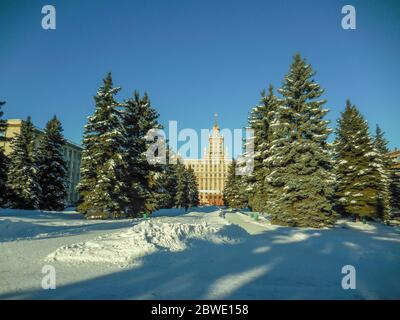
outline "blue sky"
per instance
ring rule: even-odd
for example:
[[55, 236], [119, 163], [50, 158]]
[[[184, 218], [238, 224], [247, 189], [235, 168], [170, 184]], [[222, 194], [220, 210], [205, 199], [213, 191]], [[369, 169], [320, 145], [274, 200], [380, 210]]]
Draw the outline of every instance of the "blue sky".
[[[218, 113], [220, 126], [233, 129], [245, 126], [249, 109], [259, 101], [259, 92], [271, 83], [279, 87], [295, 52], [301, 52], [317, 71], [316, 79], [326, 90], [327, 107], [331, 110], [328, 117], [333, 127], [348, 98], [357, 105], [373, 128], [378, 122], [384, 130], [392, 148], [400, 146], [400, 104], [399, 93], [400, 61], [400, 5], [398, 1], [299, 1], [208, 0], [78, 1], [22, 1], [0, 0], [0, 100], [8, 101], [4, 109], [6, 118], [25, 118], [30, 114], [37, 126], [42, 127], [55, 114], [62, 120], [66, 137], [77, 142], [81, 140], [86, 117], [94, 111], [93, 97], [107, 72], [112, 71], [115, 85], [123, 87], [118, 99], [128, 98], [135, 89], [148, 92], [163, 124], [171, 120], [178, 120], [178, 129], [191, 128], [198, 130], [212, 126], [214, 113]], [[41, 29], [41, 7], [46, 4], [54, 4], [57, 11], [57, 29], [48, 31]], [[351, 3], [357, 11], [357, 30], [343, 30], [341, 26], [341, 7]]]

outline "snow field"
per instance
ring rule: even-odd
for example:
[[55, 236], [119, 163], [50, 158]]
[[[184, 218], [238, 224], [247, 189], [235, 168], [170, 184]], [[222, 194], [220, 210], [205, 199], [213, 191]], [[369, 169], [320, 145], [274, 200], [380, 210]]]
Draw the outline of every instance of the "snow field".
[[[317, 229], [281, 227], [269, 224], [268, 215], [256, 221], [246, 213], [222, 211], [211, 207], [192, 208], [188, 214], [179, 209], [161, 210], [148, 219], [129, 219], [109, 221], [99, 220], [85, 220], [76, 213], [58, 213], [16, 210], [0, 210], [0, 299], [399, 299], [400, 289], [397, 280], [400, 276], [400, 228], [371, 222], [367, 224], [357, 223], [344, 219], [337, 222], [334, 228]], [[48, 263], [57, 269], [57, 290], [42, 290], [42, 267]], [[341, 283], [343, 276], [341, 270], [344, 265], [353, 265], [357, 272], [357, 290], [343, 290]]]

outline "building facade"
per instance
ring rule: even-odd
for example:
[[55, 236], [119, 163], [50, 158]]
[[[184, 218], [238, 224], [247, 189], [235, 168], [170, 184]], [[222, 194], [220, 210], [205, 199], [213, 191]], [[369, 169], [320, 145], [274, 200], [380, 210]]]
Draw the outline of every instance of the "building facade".
[[224, 148], [224, 138], [220, 131], [217, 121], [216, 120], [208, 139], [209, 144], [205, 151], [202, 159], [184, 159], [183, 162], [185, 166], [193, 169], [197, 179], [199, 190], [200, 205], [223, 205], [223, 191], [227, 177], [229, 165], [230, 165], [232, 160], [228, 158], [228, 154]]
[[[76, 203], [79, 198], [79, 194], [76, 190], [76, 187], [79, 182], [80, 178], [80, 167], [82, 151], [82, 147], [77, 144], [73, 143], [72, 141], [66, 140], [66, 143], [63, 149], [67, 168], [68, 187], [67, 194], [67, 204], [70, 205]], [[7, 122], [7, 126], [6, 130], [4, 134], [5, 141], [1, 142], [4, 149], [6, 155], [10, 154], [12, 150], [11, 141], [13, 137], [20, 134], [21, 130], [22, 120], [18, 119], [8, 119]], [[40, 135], [43, 134], [43, 130], [36, 128], [36, 143], [38, 143]]]
[[388, 154], [390, 158], [392, 158], [394, 162], [394, 168], [399, 168], [400, 170], [400, 150], [399, 150], [396, 149], [392, 151]]

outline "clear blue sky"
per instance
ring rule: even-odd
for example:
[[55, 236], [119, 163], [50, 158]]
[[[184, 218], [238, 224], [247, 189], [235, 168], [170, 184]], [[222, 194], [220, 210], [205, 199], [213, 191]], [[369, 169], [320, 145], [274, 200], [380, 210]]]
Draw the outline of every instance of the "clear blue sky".
[[[80, 142], [86, 117], [94, 111], [93, 97], [107, 72], [112, 71], [115, 84], [123, 88], [118, 98], [122, 99], [130, 96], [134, 89], [148, 92], [163, 124], [170, 120], [177, 120], [179, 129], [190, 127], [198, 130], [212, 126], [214, 112], [218, 112], [221, 127], [239, 128], [245, 125], [249, 109], [259, 101], [259, 92], [271, 83], [279, 87], [295, 52], [299, 52], [307, 58], [317, 72], [316, 79], [326, 90], [327, 107], [331, 109], [328, 117], [334, 125], [348, 98], [357, 105], [372, 127], [378, 122], [385, 131], [391, 147], [400, 147], [400, 1], [310, 1], [196, 0], [88, 1], [66, 0], [62, 1], [0, 0], [0, 100], [8, 101], [4, 109], [6, 118], [25, 118], [30, 114], [37, 126], [42, 127], [55, 114], [61, 118], [67, 138]], [[54, 4], [57, 10], [57, 30], [46, 31], [41, 28], [41, 7], [46, 4]], [[357, 11], [357, 30], [343, 30], [341, 26], [341, 7], [346, 4], [353, 4]]]

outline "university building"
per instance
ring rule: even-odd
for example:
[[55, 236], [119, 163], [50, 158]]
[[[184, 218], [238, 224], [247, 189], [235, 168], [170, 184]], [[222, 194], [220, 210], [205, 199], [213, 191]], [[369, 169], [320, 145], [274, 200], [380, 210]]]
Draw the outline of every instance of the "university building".
[[217, 121], [215, 121], [211, 134], [208, 139], [209, 143], [205, 151], [202, 159], [184, 159], [183, 162], [185, 166], [193, 169], [197, 179], [199, 190], [200, 205], [223, 205], [223, 191], [228, 171], [229, 166], [232, 160], [228, 158], [228, 154], [224, 148], [224, 138], [220, 131]]
[[394, 163], [394, 168], [399, 168], [400, 170], [400, 150], [396, 149], [392, 151], [388, 154], [391, 159], [393, 159]]
[[[67, 204], [73, 204], [79, 199], [79, 195], [77, 191], [76, 192], [76, 187], [80, 179], [80, 165], [81, 161], [82, 147], [66, 139], [66, 143], [64, 147], [64, 156], [66, 161], [68, 181], [68, 191]], [[1, 143], [5, 150], [6, 155], [10, 154], [12, 150], [11, 141], [12, 138], [20, 134], [21, 130], [22, 120], [18, 119], [8, 119], [7, 122], [7, 127], [4, 133], [5, 141]], [[43, 134], [43, 130], [36, 128], [36, 143], [38, 143], [40, 134]]]

